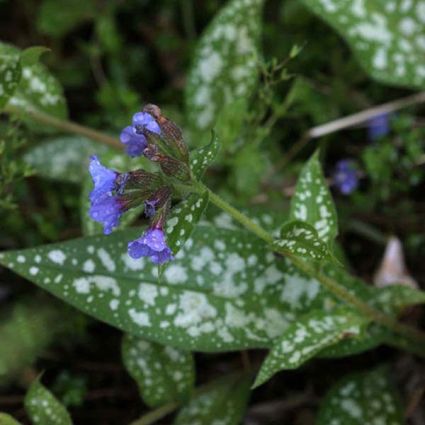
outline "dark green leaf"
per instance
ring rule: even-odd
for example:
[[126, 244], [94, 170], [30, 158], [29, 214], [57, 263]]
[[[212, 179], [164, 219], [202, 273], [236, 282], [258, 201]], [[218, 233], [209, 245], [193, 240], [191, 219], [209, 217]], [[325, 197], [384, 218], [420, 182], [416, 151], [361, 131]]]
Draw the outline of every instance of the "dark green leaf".
[[[222, 116], [227, 116], [238, 109], [237, 118], [232, 120], [238, 122], [240, 128], [241, 120], [245, 113], [247, 105], [246, 101], [251, 95], [256, 85], [258, 76], [258, 62], [260, 54], [258, 48], [261, 29], [261, 11], [263, 4], [263, 0], [231, 0], [219, 13], [210, 24], [199, 42], [197, 50], [188, 78], [186, 93], [186, 108], [189, 121], [195, 130], [200, 132], [213, 128], [219, 115], [223, 112]], [[243, 108], [236, 107], [235, 102], [245, 100]], [[233, 132], [238, 133], [239, 127]]]
[[422, 0], [413, 2], [401, 0], [385, 0], [344, 2], [337, 0], [302, 0], [309, 8], [339, 32], [348, 42], [361, 64], [371, 76], [385, 83], [423, 88], [425, 84], [425, 4]]
[[25, 398], [25, 408], [29, 416], [34, 424], [47, 425], [72, 425], [71, 417], [66, 409], [47, 388], [44, 387], [38, 379], [31, 384]]
[[186, 240], [190, 237], [194, 228], [199, 221], [204, 211], [208, 204], [208, 192], [206, 191], [201, 195], [194, 193], [190, 194], [189, 196], [173, 209], [167, 222], [166, 228], [167, 242], [173, 253], [176, 254], [184, 244]]
[[327, 245], [320, 240], [316, 230], [310, 225], [301, 221], [292, 221], [287, 223], [282, 227], [279, 239], [274, 242], [273, 246], [277, 248], [281, 248], [301, 257], [308, 257], [317, 260], [322, 259], [328, 255], [328, 250]]
[[320, 239], [325, 242], [332, 242], [338, 233], [337, 222], [337, 216], [333, 200], [323, 175], [319, 160], [318, 152], [316, 152], [305, 165], [302, 170], [297, 183], [294, 196], [291, 202], [291, 208], [290, 215], [291, 219], [300, 220], [313, 226], [316, 230]]
[[356, 336], [360, 334], [362, 326], [366, 325], [367, 321], [359, 315], [347, 309], [340, 309], [330, 312], [314, 311], [307, 315], [300, 318], [286, 329], [281, 336], [275, 339], [273, 347], [262, 365], [255, 382], [254, 387], [259, 386], [268, 380], [276, 373], [281, 370], [288, 369], [295, 369], [313, 357], [326, 347], [334, 344], [341, 339]]
[[179, 413], [173, 425], [187, 425], [191, 424], [204, 425], [222, 424], [231, 425], [239, 425], [242, 420], [250, 394], [250, 390], [251, 378], [244, 376], [233, 376], [215, 383], [206, 390], [195, 396]]
[[190, 352], [178, 350], [169, 346], [165, 346], [149, 342], [139, 338], [129, 335], [125, 335], [123, 340], [122, 349], [123, 361], [130, 375], [134, 378], [138, 385], [140, 393], [145, 403], [152, 407], [159, 406], [168, 402], [177, 401], [183, 401], [189, 398], [194, 384], [195, 374], [193, 357]]
[[217, 135], [213, 131], [211, 142], [207, 145], [203, 147], [197, 149], [191, 152], [190, 159], [190, 167], [193, 175], [195, 179], [200, 180], [208, 167], [215, 159], [220, 148], [220, 145], [218, 141]]
[[401, 425], [405, 423], [402, 412], [399, 400], [392, 383], [389, 378], [388, 370], [381, 367], [369, 372], [354, 374], [343, 379], [332, 388], [322, 402], [319, 413], [317, 425], [364, 425], [368, 424], [391, 425]]
[[21, 71], [22, 71], [20, 58], [18, 52], [11, 52], [3, 47], [3, 44], [0, 43], [0, 108], [2, 108], [8, 101], [15, 91], [18, 85], [21, 78]]

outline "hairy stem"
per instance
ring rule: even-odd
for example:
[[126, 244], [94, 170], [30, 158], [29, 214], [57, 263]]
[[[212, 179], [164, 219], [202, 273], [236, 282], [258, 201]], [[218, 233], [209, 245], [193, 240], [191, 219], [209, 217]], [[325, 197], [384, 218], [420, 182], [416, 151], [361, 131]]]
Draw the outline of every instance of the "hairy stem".
[[116, 149], [122, 149], [122, 144], [117, 139], [106, 134], [92, 129], [88, 127], [66, 120], [59, 119], [43, 112], [30, 108], [22, 109], [13, 105], [9, 105], [4, 108], [4, 112], [19, 116], [27, 116], [35, 121], [68, 133], [81, 135], [100, 143], [110, 146]]
[[[417, 329], [399, 322], [394, 318], [378, 310], [358, 297], [349, 290], [330, 277], [319, 271], [310, 263], [301, 259], [285, 249], [273, 246], [273, 250], [282, 255], [290, 259], [295, 266], [301, 271], [307, 275], [315, 279], [338, 298], [354, 307], [360, 312], [375, 322], [417, 343], [423, 356], [425, 357], [425, 333]], [[246, 228], [268, 244], [270, 244], [275, 240], [268, 232], [245, 215], [237, 210], [208, 188], [201, 183], [196, 183], [194, 187], [201, 192], [207, 190], [209, 193], [209, 198], [212, 203], [226, 212]]]

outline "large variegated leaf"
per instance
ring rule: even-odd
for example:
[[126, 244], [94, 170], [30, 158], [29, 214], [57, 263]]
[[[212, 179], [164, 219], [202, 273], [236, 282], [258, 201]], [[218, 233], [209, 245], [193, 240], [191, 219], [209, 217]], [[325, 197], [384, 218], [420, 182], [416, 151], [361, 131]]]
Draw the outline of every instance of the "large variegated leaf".
[[72, 425], [71, 417], [66, 409], [47, 388], [42, 385], [38, 379], [31, 384], [25, 398], [25, 407], [28, 414], [34, 424], [57, 425]]
[[376, 0], [372, 1], [360, 0], [302, 0], [309, 8], [338, 31], [347, 41], [362, 65], [371, 76], [385, 83], [408, 86], [425, 87], [425, 0]]
[[203, 131], [213, 128], [219, 116], [226, 119], [226, 125], [221, 125], [224, 133], [237, 134], [246, 110], [247, 100], [251, 95], [257, 82], [259, 53], [258, 48], [260, 33], [261, 12], [264, 0], [230, 0], [212, 21], [200, 40], [188, 78], [186, 93], [186, 106], [189, 122], [194, 129]]
[[158, 281], [158, 268], [147, 259], [133, 260], [127, 254], [127, 242], [138, 237], [144, 229], [132, 229], [116, 232], [109, 236], [90, 237], [26, 250], [2, 253], [0, 262], [76, 307], [129, 333], [166, 344], [187, 349], [210, 351], [222, 351], [241, 348], [269, 346], [271, 340], [282, 332], [294, 317], [294, 312], [314, 303], [321, 303], [318, 283], [295, 274], [285, 275], [286, 263], [282, 260], [277, 268], [275, 258], [257, 238], [244, 232], [219, 229], [209, 226], [198, 226], [176, 257], [165, 269]]
[[291, 219], [298, 220], [306, 222], [315, 228], [318, 233], [319, 238], [325, 242], [332, 242], [338, 232], [337, 223], [337, 216], [333, 200], [324, 178], [319, 160], [318, 152], [316, 152], [304, 166], [298, 179], [294, 196], [291, 202], [291, 206], [290, 215]]
[[88, 162], [90, 155], [106, 153], [109, 149], [104, 146], [80, 136], [64, 136], [49, 140], [28, 150], [24, 156], [24, 160], [34, 168], [38, 175], [48, 178], [76, 183], [80, 183], [87, 173]]
[[190, 352], [175, 349], [171, 347], [149, 342], [134, 336], [129, 335], [125, 335], [123, 340], [122, 349], [123, 361], [129, 373], [137, 382], [141, 396], [146, 404], [152, 407], [159, 406], [168, 402], [177, 401], [184, 401], [188, 399], [194, 386], [195, 373], [193, 357]]
[[221, 424], [230, 425], [239, 425], [243, 417], [250, 394], [251, 376], [231, 376], [213, 384], [206, 390], [195, 396], [179, 413], [173, 425], [190, 425], [188, 424], [205, 425]]
[[382, 367], [369, 372], [354, 374], [345, 378], [333, 387], [322, 402], [318, 416], [317, 425], [341, 424], [346, 425], [364, 425], [368, 424], [391, 425], [401, 425], [405, 423], [403, 417], [399, 399], [392, 382], [390, 381], [387, 369]]
[[362, 327], [367, 323], [367, 319], [363, 318], [359, 315], [347, 309], [342, 309], [330, 312], [315, 311], [298, 319], [295, 323], [291, 325], [284, 331], [282, 335], [275, 339], [273, 347], [262, 365], [257, 377], [254, 385], [258, 386], [264, 383], [280, 370], [289, 369], [295, 369], [313, 357], [327, 346], [333, 345], [341, 339], [347, 338], [359, 335]]
[[[62, 88], [58, 81], [49, 72], [44, 65], [38, 63], [30, 65], [26, 65], [22, 67], [22, 75], [19, 83], [10, 99], [9, 98], [8, 104], [18, 107], [24, 111], [27, 108], [40, 110], [58, 118], [65, 118], [67, 115], [67, 107]], [[0, 42], [0, 54], [3, 56], [15, 56], [20, 55], [20, 50], [8, 44]]]

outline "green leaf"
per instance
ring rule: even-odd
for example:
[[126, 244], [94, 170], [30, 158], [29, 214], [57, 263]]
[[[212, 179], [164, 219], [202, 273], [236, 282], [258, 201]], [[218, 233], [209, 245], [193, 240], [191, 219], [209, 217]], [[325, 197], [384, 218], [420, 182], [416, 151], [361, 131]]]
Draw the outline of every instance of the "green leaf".
[[15, 91], [18, 85], [21, 78], [21, 71], [22, 71], [20, 58], [18, 53], [12, 53], [2, 48], [2, 44], [0, 42], [0, 108], [2, 108], [8, 101]]
[[425, 4], [423, 0], [418, 0], [414, 2], [406, 2], [402, 0], [385, 0], [344, 2], [337, 0], [302, 0], [304, 4], [341, 34], [345, 38], [364, 69], [374, 78], [385, 83], [423, 88], [425, 84]]
[[[238, 118], [245, 114], [247, 105], [246, 100], [242, 109], [236, 106], [240, 99], [249, 99], [257, 83], [259, 54], [258, 47], [261, 29], [261, 12], [264, 0], [230, 0], [209, 25], [199, 42], [186, 87], [186, 108], [189, 122], [195, 131], [201, 132], [214, 126], [220, 114], [224, 117], [232, 114], [236, 109]], [[236, 119], [237, 127], [241, 126], [241, 119]], [[238, 133], [239, 127], [233, 132]]]
[[5, 413], [0, 413], [0, 425], [22, 425], [11, 416]]
[[291, 202], [290, 219], [299, 220], [307, 223], [313, 226], [316, 230], [320, 239], [325, 242], [332, 242], [338, 233], [337, 222], [337, 215], [331, 194], [326, 184], [322, 171], [319, 160], [318, 152], [316, 152], [304, 166], [298, 179], [295, 193]]
[[53, 0], [43, 0], [39, 9], [36, 22], [38, 30], [53, 37], [58, 38], [63, 36], [79, 24], [95, 16], [95, 3], [91, 0], [63, 0], [60, 2]]
[[80, 183], [88, 172], [87, 169], [90, 156], [96, 153], [102, 154], [110, 151], [106, 147], [83, 137], [79, 136], [62, 136], [50, 140], [36, 146], [27, 151], [24, 156], [24, 161], [30, 165], [40, 176], [53, 179], [75, 183]]
[[217, 135], [213, 131], [212, 138], [209, 144], [207, 145], [192, 151], [190, 155], [190, 166], [192, 173], [196, 180], [200, 180], [206, 170], [216, 157], [220, 148]]
[[243, 418], [250, 394], [251, 377], [247, 376], [232, 376], [219, 381], [210, 386], [204, 391], [195, 396], [186, 406], [182, 408], [174, 422], [174, 425], [187, 425], [191, 424], [204, 425], [220, 424], [233, 425], [239, 425]]
[[313, 357], [326, 347], [334, 344], [341, 339], [355, 336], [360, 334], [361, 328], [367, 321], [359, 315], [347, 309], [341, 309], [331, 312], [315, 311], [305, 316], [300, 318], [293, 324], [288, 327], [280, 337], [276, 339], [272, 348], [262, 365], [255, 382], [254, 387], [261, 385], [272, 377], [276, 372], [286, 369], [295, 369]]
[[277, 248], [282, 248], [300, 257], [308, 257], [317, 260], [322, 259], [328, 255], [328, 250], [327, 245], [322, 242], [319, 238], [316, 230], [310, 225], [301, 221], [292, 221], [287, 223], [282, 227], [279, 239], [274, 242], [273, 246]]
[[53, 425], [72, 425], [71, 417], [66, 409], [47, 388], [46, 389], [37, 378], [31, 385], [26, 395], [24, 405], [25, 403], [25, 408], [29, 416], [34, 424]]
[[[36, 63], [22, 67], [22, 76], [18, 86], [15, 90], [12, 96], [7, 103], [24, 110], [28, 108], [39, 110], [59, 118], [67, 118], [67, 108], [62, 88], [59, 82], [52, 76], [44, 65], [40, 63]], [[0, 56], [19, 56], [21, 53], [19, 49], [11, 45], [0, 42]]]
[[258, 238], [243, 231], [220, 229], [199, 224], [173, 261], [169, 263], [158, 281], [158, 267], [145, 258], [134, 260], [127, 255], [127, 244], [141, 235], [144, 229], [131, 229], [115, 232], [109, 236], [95, 236], [18, 251], [11, 251], [0, 254], [0, 263], [13, 270], [77, 308], [126, 332], [153, 341], [187, 350], [212, 351], [224, 351], [252, 347], [268, 347], [273, 338], [280, 335], [294, 317], [294, 313], [305, 306], [317, 303], [318, 284], [297, 274], [292, 275], [292, 270], [282, 261], [277, 268], [274, 256]]
[[318, 416], [317, 425], [329, 425], [333, 424], [356, 425], [374, 424], [385, 425], [401, 425], [405, 423], [402, 412], [398, 396], [390, 379], [386, 368], [381, 367], [365, 373], [356, 373], [344, 378], [333, 387], [325, 397], [321, 404]]
[[190, 236], [194, 228], [199, 221], [208, 203], [209, 196], [207, 190], [201, 195], [194, 193], [191, 194], [177, 206], [172, 211], [166, 225], [167, 243], [174, 254], [177, 254], [181, 247]]
[[21, 61], [23, 66], [30, 66], [36, 64], [39, 60], [42, 54], [50, 51], [51, 49], [48, 48], [43, 46], [33, 46], [24, 50], [21, 54]]
[[195, 373], [193, 357], [190, 352], [178, 350], [169, 346], [165, 346], [149, 342], [139, 338], [129, 335], [125, 335], [123, 339], [122, 350], [123, 361], [126, 368], [129, 373], [138, 384], [140, 393], [145, 403], [151, 407], [156, 407], [172, 401], [184, 401], [189, 398], [194, 385]]

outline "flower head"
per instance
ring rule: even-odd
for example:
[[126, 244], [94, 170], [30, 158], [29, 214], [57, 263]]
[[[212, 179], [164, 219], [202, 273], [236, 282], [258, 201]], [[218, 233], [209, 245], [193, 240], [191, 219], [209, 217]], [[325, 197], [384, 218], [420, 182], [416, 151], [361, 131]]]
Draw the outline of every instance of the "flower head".
[[342, 194], [348, 195], [353, 192], [357, 188], [358, 184], [358, 174], [353, 161], [349, 160], [340, 160], [337, 164], [333, 175], [333, 179], [335, 184]]
[[373, 141], [385, 136], [389, 133], [390, 129], [389, 120], [389, 113], [385, 113], [376, 116], [369, 120], [367, 126], [368, 124], [368, 136], [369, 140]]
[[126, 174], [121, 174], [107, 168], [102, 165], [96, 156], [92, 156], [89, 165], [89, 170], [93, 180], [94, 188], [90, 194], [90, 198], [91, 206], [89, 212], [90, 218], [104, 225], [104, 234], [110, 234], [112, 229], [118, 225], [120, 217], [123, 211], [123, 207], [118, 198], [113, 192], [121, 193], [124, 189], [124, 186], [127, 179]]
[[151, 261], [156, 264], [161, 264], [173, 259], [171, 249], [167, 246], [163, 230], [159, 228], [150, 228], [141, 237], [133, 241], [128, 244], [128, 253], [132, 258], [137, 259], [141, 257], [150, 257]]
[[152, 115], [146, 112], [138, 112], [133, 117], [132, 125], [125, 128], [121, 133], [120, 140], [126, 147], [127, 154], [132, 157], [143, 155], [144, 151], [148, 145], [148, 141], [144, 133], [145, 129], [153, 133], [160, 134], [160, 128], [158, 124], [152, 116]]

